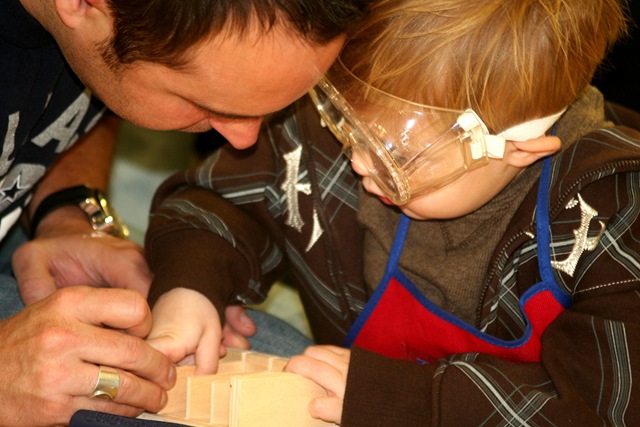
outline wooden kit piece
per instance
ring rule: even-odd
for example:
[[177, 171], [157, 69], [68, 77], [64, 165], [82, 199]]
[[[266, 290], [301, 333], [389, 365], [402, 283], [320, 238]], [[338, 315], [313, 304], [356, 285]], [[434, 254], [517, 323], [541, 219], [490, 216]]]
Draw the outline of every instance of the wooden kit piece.
[[299, 375], [283, 372], [287, 359], [259, 353], [229, 349], [225, 357], [220, 360], [218, 372], [214, 375], [195, 375], [195, 366], [184, 366], [176, 368], [178, 374], [175, 387], [168, 392], [168, 405], [158, 414], [142, 414], [139, 418], [166, 421], [199, 427], [203, 426], [230, 427], [310, 427], [335, 425], [312, 418], [308, 412], [308, 404], [315, 397], [326, 396], [325, 390], [313, 382]]

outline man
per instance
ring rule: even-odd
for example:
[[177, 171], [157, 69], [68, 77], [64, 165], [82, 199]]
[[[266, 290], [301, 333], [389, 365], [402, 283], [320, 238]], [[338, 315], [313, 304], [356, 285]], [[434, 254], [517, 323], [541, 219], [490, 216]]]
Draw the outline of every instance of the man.
[[[4, 398], [0, 410], [0, 425], [64, 425], [78, 408], [87, 408], [127, 415], [159, 410], [166, 402], [166, 390], [172, 386], [175, 374], [168, 360], [143, 342], [151, 322], [145, 298], [151, 277], [138, 246], [114, 236], [117, 227], [99, 215], [93, 225], [87, 221], [86, 198], [103, 203], [103, 197], [93, 189], [106, 189], [114, 138], [114, 117], [102, 114], [105, 107], [138, 125], [154, 129], [176, 129], [195, 132], [217, 129], [235, 148], [246, 148], [255, 142], [262, 117], [280, 109], [304, 94], [330, 65], [341, 48], [348, 28], [361, 18], [366, 2], [359, 0], [336, 2], [301, 0], [254, 2], [176, 0], [7, 0], [0, 18], [0, 135], [4, 140], [0, 164], [0, 235], [6, 261], [0, 283], [4, 317], [17, 311], [16, 282], [10, 275], [9, 256], [26, 309], [0, 323], [0, 393]], [[15, 249], [15, 224], [21, 216], [29, 222], [33, 240]], [[89, 206], [103, 213], [104, 203]]]

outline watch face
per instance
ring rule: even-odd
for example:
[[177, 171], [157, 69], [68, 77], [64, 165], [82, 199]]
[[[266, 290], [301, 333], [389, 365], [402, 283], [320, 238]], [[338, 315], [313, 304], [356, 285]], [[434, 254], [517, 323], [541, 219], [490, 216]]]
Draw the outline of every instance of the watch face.
[[111, 209], [111, 213], [105, 220], [105, 225], [107, 229], [103, 229], [102, 231], [119, 238], [127, 239], [129, 236], [129, 232], [128, 228], [120, 219], [115, 209]]
[[106, 233], [113, 236], [123, 238], [128, 238], [129, 231], [125, 224], [121, 221], [116, 211], [112, 208], [104, 195], [100, 192], [96, 190], [94, 197], [88, 197], [80, 205], [86, 214], [94, 230]]

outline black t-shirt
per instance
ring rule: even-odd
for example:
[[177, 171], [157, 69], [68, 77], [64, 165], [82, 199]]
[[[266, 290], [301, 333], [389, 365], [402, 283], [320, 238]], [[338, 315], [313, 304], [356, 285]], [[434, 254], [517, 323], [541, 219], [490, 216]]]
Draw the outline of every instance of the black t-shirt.
[[58, 155], [73, 144], [94, 125], [104, 110], [103, 104], [92, 96], [67, 65], [52, 36], [32, 17], [26, 12], [18, 0], [3, 0], [4, 9], [0, 14], [0, 137], [2, 141], [2, 150], [0, 154], [0, 240], [17, 220], [23, 208], [30, 199], [32, 190]]

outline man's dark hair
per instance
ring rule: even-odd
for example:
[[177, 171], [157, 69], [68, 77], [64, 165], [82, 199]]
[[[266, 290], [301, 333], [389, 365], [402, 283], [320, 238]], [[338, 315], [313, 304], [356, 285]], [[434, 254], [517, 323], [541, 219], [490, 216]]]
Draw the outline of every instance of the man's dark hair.
[[253, 19], [257, 19], [265, 33], [276, 23], [282, 23], [311, 44], [323, 45], [343, 33], [349, 33], [363, 18], [370, 0], [106, 0], [114, 18], [114, 36], [102, 46], [102, 54], [109, 65], [116, 68], [123, 64], [130, 64], [137, 61], [153, 62], [172, 67], [184, 65], [189, 48], [227, 28], [239, 36], [245, 33]]

